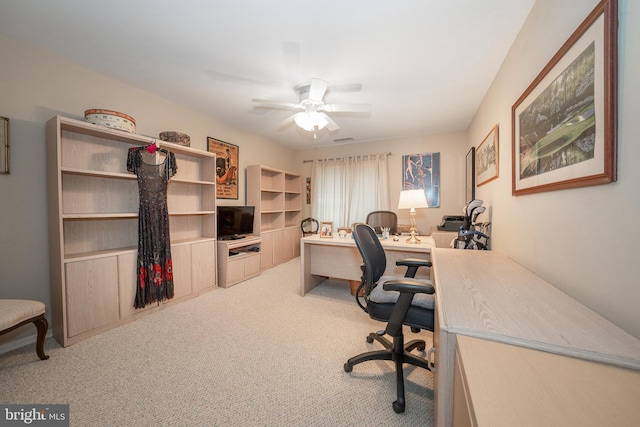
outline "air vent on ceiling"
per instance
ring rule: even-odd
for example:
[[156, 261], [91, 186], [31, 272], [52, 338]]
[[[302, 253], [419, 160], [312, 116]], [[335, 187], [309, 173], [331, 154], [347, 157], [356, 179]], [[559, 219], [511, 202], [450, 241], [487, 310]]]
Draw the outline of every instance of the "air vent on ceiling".
[[348, 138], [342, 138], [336, 139], [333, 141], [337, 143], [350, 142], [355, 140], [351, 137], [346, 137]]

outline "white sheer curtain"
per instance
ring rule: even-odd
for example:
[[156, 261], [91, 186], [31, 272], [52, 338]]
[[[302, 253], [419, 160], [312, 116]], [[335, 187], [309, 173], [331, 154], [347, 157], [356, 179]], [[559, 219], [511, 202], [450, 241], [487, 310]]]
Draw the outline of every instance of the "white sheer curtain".
[[374, 155], [347, 157], [313, 161], [311, 185], [312, 201], [312, 216], [319, 221], [333, 221], [335, 230], [339, 227], [348, 227], [355, 222], [364, 222], [368, 213], [375, 210], [389, 210], [388, 154], [378, 154]]

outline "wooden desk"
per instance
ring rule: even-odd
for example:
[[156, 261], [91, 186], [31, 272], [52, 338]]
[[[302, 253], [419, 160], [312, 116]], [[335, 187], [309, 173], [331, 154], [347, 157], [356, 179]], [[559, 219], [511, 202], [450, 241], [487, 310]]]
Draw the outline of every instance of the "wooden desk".
[[457, 427], [467, 426], [486, 427], [571, 427], [640, 426], [640, 406], [637, 401], [640, 394], [640, 371], [621, 368], [605, 364], [459, 335], [457, 339], [453, 425]]
[[457, 336], [464, 335], [622, 367], [640, 370], [640, 341], [507, 257], [493, 251], [483, 251], [444, 249], [437, 248], [431, 252], [433, 265], [432, 274], [436, 291], [436, 312], [434, 338], [436, 350], [434, 387], [436, 427], [451, 426], [453, 422], [454, 388], [454, 365]]
[[[325, 279], [329, 277], [348, 280], [360, 280], [362, 275], [361, 266], [362, 260], [354, 241], [349, 234], [346, 238], [337, 237], [327, 238], [322, 238], [317, 235], [301, 238], [301, 295], [303, 296]], [[430, 236], [419, 236], [420, 244], [406, 244], [407, 237], [401, 236], [399, 241], [395, 242], [391, 239], [381, 241], [387, 257], [387, 267], [384, 275], [404, 275], [405, 269], [395, 266], [396, 260], [408, 257], [417, 257], [429, 259], [429, 253], [435, 246]], [[430, 278], [429, 269], [419, 269], [418, 277]]]

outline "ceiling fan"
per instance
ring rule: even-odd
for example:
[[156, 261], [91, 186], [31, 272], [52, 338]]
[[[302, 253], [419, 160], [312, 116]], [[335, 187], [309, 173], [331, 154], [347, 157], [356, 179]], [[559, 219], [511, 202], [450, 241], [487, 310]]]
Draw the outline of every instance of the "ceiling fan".
[[325, 104], [324, 98], [329, 88], [328, 82], [324, 80], [316, 78], [312, 78], [310, 82], [301, 84], [295, 87], [295, 92], [299, 98], [298, 103], [283, 102], [260, 99], [253, 99], [252, 101], [261, 104], [266, 107], [282, 108], [300, 111], [285, 119], [279, 126], [281, 128], [293, 122], [301, 128], [307, 131], [314, 132], [314, 139], [317, 138], [316, 132], [326, 127], [331, 132], [339, 129], [338, 124], [326, 113], [371, 113], [371, 104]]

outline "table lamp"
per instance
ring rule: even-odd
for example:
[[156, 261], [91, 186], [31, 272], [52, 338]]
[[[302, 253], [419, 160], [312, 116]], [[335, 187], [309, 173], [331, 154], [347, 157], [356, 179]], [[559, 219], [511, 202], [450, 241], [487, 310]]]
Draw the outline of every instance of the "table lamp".
[[428, 205], [424, 189], [417, 189], [415, 190], [405, 190], [401, 191], [399, 200], [398, 209], [410, 209], [410, 215], [411, 229], [410, 227], [411, 237], [406, 240], [407, 243], [420, 243], [420, 240], [416, 238], [416, 221], [415, 223], [416, 208], [426, 208]]

